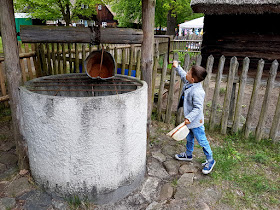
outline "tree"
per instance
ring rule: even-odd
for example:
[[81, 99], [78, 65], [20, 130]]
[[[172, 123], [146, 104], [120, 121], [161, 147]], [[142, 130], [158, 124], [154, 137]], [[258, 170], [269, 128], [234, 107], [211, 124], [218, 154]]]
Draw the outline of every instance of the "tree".
[[[190, 6], [190, 0], [156, 0], [155, 17], [155, 26], [160, 28], [167, 26], [167, 34], [174, 35], [175, 31], [175, 28], [178, 24], [183, 22], [191, 17], [196, 18], [197, 16], [201, 16], [204, 14], [201, 14], [194, 16], [192, 10]], [[112, 8], [117, 14], [116, 18], [118, 19], [121, 26], [132, 26], [132, 23], [136, 23], [141, 24], [141, 0], [112, 0], [111, 2]]]
[[123, 27], [133, 27], [133, 24], [141, 24], [142, 22], [142, 1], [140, 0], [113, 0], [109, 3], [112, 5], [113, 12], [114, 10], [117, 14], [115, 18], [118, 20], [120, 26]]
[[43, 0], [45, 1], [39, 0], [14, 0], [15, 8], [16, 12], [27, 12], [32, 14], [32, 17], [37, 18], [43, 20], [55, 20], [62, 19], [66, 22], [66, 26], [70, 24], [72, 19], [81, 19], [78, 17], [81, 17], [89, 19], [93, 19], [93, 17], [96, 13], [96, 5], [102, 3], [101, 0], [76, 0], [73, 5], [70, 0]]

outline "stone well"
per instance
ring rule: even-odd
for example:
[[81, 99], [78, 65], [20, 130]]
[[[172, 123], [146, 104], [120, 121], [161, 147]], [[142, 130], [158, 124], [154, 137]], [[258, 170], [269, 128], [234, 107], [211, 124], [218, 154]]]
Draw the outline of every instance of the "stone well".
[[109, 80], [95, 80], [88, 77], [84, 74], [65, 74], [38, 78], [30, 81], [20, 88], [20, 97], [23, 114], [22, 119], [22, 128], [24, 137], [27, 143], [31, 172], [35, 181], [47, 191], [63, 197], [78, 196], [82, 199], [87, 199], [99, 204], [114, 202], [124, 197], [137, 188], [144, 178], [146, 163], [146, 135], [147, 107], [147, 84], [143, 81], [127, 76], [117, 76]]

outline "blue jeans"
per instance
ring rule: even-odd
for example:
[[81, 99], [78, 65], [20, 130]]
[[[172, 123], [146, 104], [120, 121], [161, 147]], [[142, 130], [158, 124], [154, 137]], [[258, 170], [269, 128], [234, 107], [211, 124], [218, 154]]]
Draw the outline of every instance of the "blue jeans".
[[196, 128], [190, 129], [190, 131], [186, 138], [187, 139], [186, 148], [186, 152], [187, 156], [191, 156], [193, 152], [194, 148], [194, 137], [196, 138], [199, 144], [203, 149], [205, 156], [206, 154], [206, 159], [209, 161], [213, 160], [212, 150], [211, 149], [208, 141], [205, 134], [205, 129], [204, 125], [201, 126]]

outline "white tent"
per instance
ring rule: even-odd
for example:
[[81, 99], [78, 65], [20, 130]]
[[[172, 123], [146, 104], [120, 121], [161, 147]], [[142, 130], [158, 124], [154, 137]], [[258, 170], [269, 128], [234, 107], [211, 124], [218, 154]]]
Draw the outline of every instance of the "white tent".
[[190, 21], [185, 22], [181, 24], [179, 24], [179, 35], [183, 34], [182, 33], [183, 28], [184, 29], [197, 28], [203, 28], [204, 22], [204, 17], [199, 17], [201, 18], [197, 18]]

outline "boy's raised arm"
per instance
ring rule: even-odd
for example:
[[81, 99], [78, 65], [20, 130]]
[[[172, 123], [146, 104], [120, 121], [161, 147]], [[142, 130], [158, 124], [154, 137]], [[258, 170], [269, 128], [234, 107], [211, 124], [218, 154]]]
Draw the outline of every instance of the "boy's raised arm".
[[176, 61], [173, 61], [173, 63], [172, 68], [173, 66], [181, 78], [184, 83], [186, 83], [187, 82], [186, 77], [186, 73], [187, 75], [186, 71], [184, 71], [180, 65], [179, 66], [178, 61], [174, 60]]

